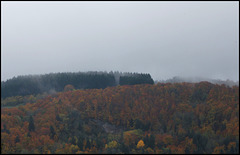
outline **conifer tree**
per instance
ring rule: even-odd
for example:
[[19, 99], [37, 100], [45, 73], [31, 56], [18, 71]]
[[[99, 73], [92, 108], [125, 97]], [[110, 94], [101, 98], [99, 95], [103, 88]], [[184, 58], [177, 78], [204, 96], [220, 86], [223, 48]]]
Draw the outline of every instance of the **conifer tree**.
[[35, 131], [35, 127], [33, 118], [34, 117], [30, 116], [29, 123], [29, 128], [28, 126], [29, 132], [34, 131]]

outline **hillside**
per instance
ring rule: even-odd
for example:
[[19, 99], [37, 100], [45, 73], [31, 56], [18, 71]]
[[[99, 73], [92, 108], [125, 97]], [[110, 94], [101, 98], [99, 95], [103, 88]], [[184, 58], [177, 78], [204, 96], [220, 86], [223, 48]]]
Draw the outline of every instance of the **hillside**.
[[223, 85], [222, 84], [232, 87], [233, 86], [239, 86], [239, 81], [237, 81], [235, 82], [231, 80], [227, 80], [223, 81], [225, 80], [213, 79], [209, 78], [197, 77], [182, 77], [176, 76], [170, 79], [164, 80], [155, 81], [155, 83], [180, 83], [184, 82], [193, 83], [197, 83], [205, 81], [209, 82], [213, 84]]
[[230, 87], [223, 85], [217, 85], [206, 82], [194, 83], [159, 84], [153, 85], [148, 84], [116, 86], [103, 89], [95, 89], [77, 90], [62, 92], [35, 101], [36, 102], [12, 108], [5, 108], [1, 109], [1, 148], [2, 153], [184, 153], [232, 153], [236, 154], [239, 153], [239, 87], [236, 86]]

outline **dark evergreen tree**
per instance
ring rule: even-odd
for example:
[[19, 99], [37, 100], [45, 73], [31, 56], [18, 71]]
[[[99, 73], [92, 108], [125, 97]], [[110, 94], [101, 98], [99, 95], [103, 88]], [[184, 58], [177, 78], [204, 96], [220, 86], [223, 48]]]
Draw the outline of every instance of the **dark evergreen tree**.
[[120, 148], [124, 154], [129, 154], [130, 152], [130, 150], [128, 146], [126, 146], [123, 142]]
[[190, 152], [189, 147], [186, 147], [185, 150], [185, 154], [190, 154]]
[[86, 145], [87, 146], [85, 147], [90, 149], [91, 148], [91, 144], [88, 138], [86, 144]]
[[55, 135], [56, 134], [54, 129], [52, 125], [50, 125], [50, 138], [53, 139]]
[[1, 97], [4, 98], [14, 96], [21, 96], [39, 94], [46, 92], [47, 93], [51, 93], [55, 91], [59, 92], [64, 90], [65, 85], [71, 85], [77, 89], [90, 89], [97, 88], [97, 89], [101, 88], [103, 89], [110, 86], [116, 86], [119, 82], [118, 83], [119, 78], [114, 78], [120, 76], [120, 85], [126, 85], [143, 84], [145, 83], [152, 84], [154, 83], [150, 75], [148, 74], [127, 73], [123, 73], [119, 74], [118, 72], [114, 73], [98, 72], [79, 72], [75, 73], [53, 73], [42, 75], [35, 75], [21, 76], [15, 77], [6, 81], [1, 82]]
[[149, 138], [149, 148], [150, 146], [153, 150], [155, 146], [155, 136], [151, 134]]
[[149, 145], [149, 139], [148, 135], [146, 135], [143, 140], [145, 145], [148, 147]]
[[137, 119], [136, 119], [134, 123], [136, 125], [134, 125], [136, 129], [143, 129], [144, 127], [144, 125], [141, 120]]
[[143, 84], [153, 84], [154, 82], [150, 75], [151, 74], [139, 74], [133, 73], [135, 74], [129, 74], [120, 76], [120, 80], [119, 84], [122, 85], [128, 85]]
[[19, 135], [17, 135], [15, 139], [15, 143], [16, 143], [20, 142]]
[[80, 137], [79, 136], [77, 144], [81, 151], [83, 148], [83, 139]]
[[34, 131], [35, 131], [35, 127], [34, 122], [32, 115], [31, 115], [29, 119], [29, 127], [28, 125], [29, 132]]
[[5, 132], [9, 134], [10, 132], [7, 128], [5, 124], [3, 126], [3, 132]]
[[29, 131], [27, 134], [27, 137], [31, 137], [31, 135]]
[[77, 129], [80, 131], [82, 130], [82, 124], [80, 122]]
[[62, 121], [62, 120], [59, 115], [58, 113], [56, 116], [56, 120], [58, 121]]

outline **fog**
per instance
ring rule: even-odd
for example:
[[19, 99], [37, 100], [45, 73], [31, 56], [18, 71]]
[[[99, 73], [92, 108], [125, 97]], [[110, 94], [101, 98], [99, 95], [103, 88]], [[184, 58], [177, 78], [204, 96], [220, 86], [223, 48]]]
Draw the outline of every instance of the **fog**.
[[129, 72], [150, 73], [154, 80], [165, 80], [175, 76], [194, 77], [202, 77], [225, 80], [227, 79], [238, 81], [239, 77], [239, 2], [123, 2], [18, 2], [1, 2], [1, 81], [20, 75], [37, 74], [43, 74], [53, 72], [114, 71]]

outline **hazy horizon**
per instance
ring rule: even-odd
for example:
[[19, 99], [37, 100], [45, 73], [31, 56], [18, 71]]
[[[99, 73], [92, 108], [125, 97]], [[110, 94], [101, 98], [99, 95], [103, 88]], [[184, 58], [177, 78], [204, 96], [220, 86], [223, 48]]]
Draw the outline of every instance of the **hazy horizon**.
[[[152, 78], [155, 82], [159, 82], [164, 81], [173, 80], [175, 78], [180, 78], [181, 80], [190, 81], [188, 82], [197, 81], [201, 81], [216, 80], [225, 81], [229, 80], [235, 82], [239, 82], [239, 80], [233, 81], [235, 80], [227, 79], [213, 78], [209, 78], [201, 76], [195, 77], [197, 76], [187, 76], [189, 77], [183, 76], [176, 76], [170, 77], [166, 79], [154, 79], [151, 74], [150, 74]], [[71, 73], [69, 72], [48, 72], [50, 73], [36, 74], [30, 74], [20, 75], [14, 76], [5, 80], [1, 80], [1, 82], [3, 82], [13, 78], [13, 77], [24, 76], [35, 76], [47, 74], [64, 73]], [[110, 72], [106, 71], [83, 71], [85, 72], [108, 72], [106, 73], [113, 72], [122, 72], [120, 71], [108, 71]], [[141, 73], [146, 74], [146, 72], [135, 72], [136, 73]], [[78, 73], [76, 72], [70, 72], [73, 73]], [[123, 71], [122, 73], [127, 73]], [[81, 72], [82, 72], [82, 71], [78, 71]], [[134, 73], [134, 72], [130, 72], [133, 73]]]
[[214, 79], [239, 81], [239, 2], [1, 2], [1, 20], [2, 24], [1, 35], [1, 81], [5, 81], [15, 76], [24, 75], [44, 74], [62, 72], [112, 71], [127, 72], [148, 73], [152, 76], [153, 80], [164, 80], [173, 78], [174, 76], [187, 77], [200, 77]]

